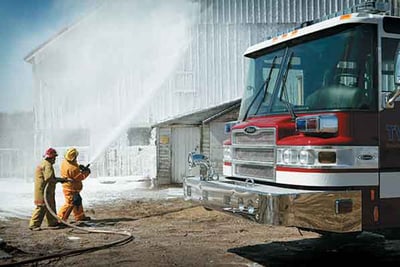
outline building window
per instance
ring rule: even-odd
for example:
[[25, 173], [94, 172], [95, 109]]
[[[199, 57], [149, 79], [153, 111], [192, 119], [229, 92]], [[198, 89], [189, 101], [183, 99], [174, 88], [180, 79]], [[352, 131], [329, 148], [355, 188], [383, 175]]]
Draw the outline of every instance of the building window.
[[129, 146], [149, 145], [150, 144], [151, 134], [151, 128], [147, 128], [143, 127], [144, 128], [131, 128], [127, 131], [128, 137]]
[[70, 146], [88, 146], [90, 143], [90, 134], [89, 129], [79, 128], [81, 129], [60, 129], [56, 131], [53, 132], [52, 143], [52, 145], [57, 147]]

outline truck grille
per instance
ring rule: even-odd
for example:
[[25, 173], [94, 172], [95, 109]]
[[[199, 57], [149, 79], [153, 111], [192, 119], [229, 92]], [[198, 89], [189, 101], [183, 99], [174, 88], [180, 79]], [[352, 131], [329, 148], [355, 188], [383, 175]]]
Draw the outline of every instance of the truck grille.
[[247, 165], [235, 164], [235, 173], [236, 173], [238, 177], [239, 175], [243, 177], [250, 177], [256, 179], [264, 179], [268, 178], [270, 179], [274, 177], [274, 172], [273, 174], [274, 169], [270, 166], [249, 165]]
[[[234, 134], [234, 142], [238, 144], [275, 144], [275, 131], [263, 131], [262, 133], [260, 129], [260, 132], [255, 134], [248, 134], [243, 131], [238, 132]], [[266, 129], [261, 129], [264, 130], [268, 130]]]
[[239, 160], [250, 161], [254, 161], [268, 163], [273, 163], [275, 155], [275, 151], [274, 148], [265, 148], [261, 149], [251, 148], [235, 148], [233, 158]]
[[274, 180], [275, 176], [275, 169], [276, 139], [275, 128], [269, 128], [261, 129], [257, 128], [255, 132], [250, 134], [247, 133], [243, 130], [235, 130], [232, 134], [232, 161], [234, 173], [234, 177], [251, 178], [259, 180]]

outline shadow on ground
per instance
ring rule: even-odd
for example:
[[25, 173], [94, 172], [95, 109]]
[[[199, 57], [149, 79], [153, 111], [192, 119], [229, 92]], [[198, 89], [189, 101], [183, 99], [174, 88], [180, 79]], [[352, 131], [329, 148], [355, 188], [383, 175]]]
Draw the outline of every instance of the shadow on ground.
[[98, 227], [111, 226], [115, 225], [120, 222], [123, 222], [134, 221], [138, 219], [132, 218], [121, 217], [119, 218], [115, 218], [99, 219], [95, 219], [88, 221], [83, 221], [76, 223], [77, 222], [73, 222], [74, 225], [82, 227], [86, 226], [91, 227]]
[[265, 266], [358, 266], [362, 263], [368, 263], [368, 266], [400, 266], [400, 240], [385, 240], [382, 236], [366, 234], [364, 233], [356, 237], [350, 239], [338, 238], [318, 238], [281, 242], [274, 242], [230, 249], [228, 251]]

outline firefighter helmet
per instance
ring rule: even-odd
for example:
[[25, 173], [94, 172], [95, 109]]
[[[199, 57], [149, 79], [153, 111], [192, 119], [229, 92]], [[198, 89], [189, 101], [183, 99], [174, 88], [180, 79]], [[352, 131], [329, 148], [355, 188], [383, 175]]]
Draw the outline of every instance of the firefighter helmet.
[[79, 153], [76, 148], [71, 148], [67, 149], [67, 150], [65, 154], [65, 159], [69, 160], [67, 161], [72, 161], [76, 159], [79, 154]]
[[53, 148], [49, 147], [51, 148], [48, 148], [45, 152], [44, 156], [42, 156], [46, 159], [50, 158], [54, 158], [58, 156], [57, 151]]

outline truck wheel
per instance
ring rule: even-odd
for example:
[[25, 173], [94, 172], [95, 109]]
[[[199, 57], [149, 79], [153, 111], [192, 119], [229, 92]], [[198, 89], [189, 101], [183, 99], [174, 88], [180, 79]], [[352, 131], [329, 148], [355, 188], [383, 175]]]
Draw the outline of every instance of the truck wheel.
[[390, 240], [400, 240], [400, 228], [390, 228], [392, 229], [388, 229], [382, 230], [376, 233], [382, 234], [385, 238], [385, 239]]

